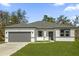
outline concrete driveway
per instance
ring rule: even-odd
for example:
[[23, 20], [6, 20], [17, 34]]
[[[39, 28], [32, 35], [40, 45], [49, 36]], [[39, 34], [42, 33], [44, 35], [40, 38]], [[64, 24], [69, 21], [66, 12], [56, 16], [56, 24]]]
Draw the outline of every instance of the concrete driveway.
[[7, 43], [0, 44], [0, 56], [9, 56], [15, 52], [23, 47], [28, 44], [30, 43], [24, 42], [9, 42]]

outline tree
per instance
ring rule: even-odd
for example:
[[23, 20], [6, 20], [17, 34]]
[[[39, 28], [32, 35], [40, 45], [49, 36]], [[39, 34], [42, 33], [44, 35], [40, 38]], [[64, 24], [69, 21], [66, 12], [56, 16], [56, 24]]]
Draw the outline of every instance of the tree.
[[70, 24], [70, 20], [66, 17], [64, 15], [61, 15], [57, 18], [57, 22], [60, 23], [65, 23]]
[[51, 22], [55, 22], [55, 18], [52, 17], [48, 17], [48, 20], [46, 21]]
[[48, 17], [48, 15], [44, 15], [43, 20], [43, 21], [47, 21]]
[[5, 40], [3, 39], [4, 37], [4, 28], [6, 24], [5, 25], [6, 19], [8, 19], [7, 15], [8, 17], [8, 13], [1, 10], [0, 13], [0, 40]]
[[5, 26], [9, 25], [16, 24], [23, 22], [25, 22], [25, 24], [27, 20], [26, 19], [26, 15], [25, 17], [26, 13], [24, 10], [18, 9], [18, 10], [11, 13], [8, 13], [10, 12], [0, 10], [0, 39], [3, 40], [4, 36], [4, 34]]
[[44, 15], [43, 20], [44, 21], [51, 22], [55, 22], [55, 18], [51, 17], [48, 17], [48, 15]]
[[26, 12], [24, 10], [18, 9], [18, 10], [11, 13], [9, 21], [9, 25], [14, 24], [23, 23], [21, 22], [26, 23], [28, 22], [26, 18]]
[[78, 26], [76, 25], [79, 24], [79, 16], [76, 16], [75, 20], [73, 21], [74, 25], [74, 26]]
[[10, 18], [9, 12], [6, 11], [6, 13], [4, 10], [3, 15], [4, 13], [3, 18], [3, 22], [5, 26], [8, 25], [8, 22]]
[[22, 22], [27, 23], [28, 22], [26, 18], [26, 14], [25, 10], [18, 9], [18, 10], [13, 12], [10, 14], [9, 12], [0, 10], [0, 24], [5, 25], [5, 26], [8, 25], [20, 23]]
[[26, 19], [26, 15], [25, 17], [26, 13], [25, 10], [21, 11], [23, 10], [19, 9], [16, 11], [16, 15], [18, 19], [19, 21], [20, 19], [20, 24], [22, 22], [26, 22], [27, 20]]
[[16, 24], [20, 23], [20, 22], [16, 14], [14, 13], [16, 12], [12, 12], [11, 16], [10, 17], [9, 24]]

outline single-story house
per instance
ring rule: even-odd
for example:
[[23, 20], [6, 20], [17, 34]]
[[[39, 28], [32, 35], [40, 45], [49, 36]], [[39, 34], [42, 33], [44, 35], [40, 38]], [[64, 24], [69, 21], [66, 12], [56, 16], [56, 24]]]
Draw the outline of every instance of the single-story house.
[[38, 22], [28, 23], [29, 24], [22, 23], [9, 26], [6, 26], [5, 33], [5, 42], [28, 42], [43, 41], [75, 41], [75, 26], [74, 26], [70, 24], [64, 24], [54, 23], [42, 21], [36, 21]]

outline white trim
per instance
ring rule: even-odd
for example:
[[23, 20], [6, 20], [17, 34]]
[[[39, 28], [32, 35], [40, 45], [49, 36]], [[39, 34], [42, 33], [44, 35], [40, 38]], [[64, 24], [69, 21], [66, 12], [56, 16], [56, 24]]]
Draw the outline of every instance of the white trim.
[[75, 30], [74, 29], [70, 29], [70, 36], [68, 37], [61, 37], [60, 34], [60, 29], [57, 29], [56, 32], [56, 39], [54, 40], [59, 41], [75, 41], [75, 35], [74, 37], [75, 33]]
[[[55, 33], [55, 30], [54, 29], [46, 29], [45, 31], [44, 29], [39, 29], [36, 31], [36, 38], [37, 38], [37, 41], [46, 41], [46, 40], [49, 40], [50, 41], [49, 39], [48, 32], [52, 31], [53, 32], [53, 35]], [[38, 31], [43, 31], [44, 34], [43, 37], [38, 37]], [[53, 39], [52, 41], [54, 41]], [[55, 40], [55, 37], [54, 37]], [[54, 35], [54, 36], [56, 36]]]

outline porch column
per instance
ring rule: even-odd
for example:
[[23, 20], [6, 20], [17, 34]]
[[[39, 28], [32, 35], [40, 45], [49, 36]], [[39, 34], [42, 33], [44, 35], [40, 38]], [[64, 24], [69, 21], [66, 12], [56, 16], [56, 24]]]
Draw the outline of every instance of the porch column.
[[44, 31], [44, 40], [48, 40], [47, 35], [47, 31]]
[[8, 38], [9, 32], [7, 31], [5, 31], [5, 42], [8, 42]]

